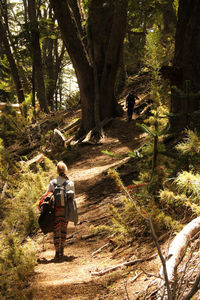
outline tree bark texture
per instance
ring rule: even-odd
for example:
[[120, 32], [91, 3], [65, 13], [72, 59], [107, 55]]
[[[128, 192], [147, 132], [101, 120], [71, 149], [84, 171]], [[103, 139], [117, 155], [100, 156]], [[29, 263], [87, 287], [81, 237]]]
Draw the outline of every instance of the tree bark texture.
[[78, 2], [74, 0], [67, 1], [65, 0], [51, 0], [52, 5], [60, 28], [65, 45], [75, 70], [79, 86], [80, 92], [82, 111], [82, 125], [83, 133], [86, 133], [96, 126], [98, 121], [102, 121], [103, 119], [116, 116], [117, 110], [117, 103], [114, 94], [115, 83], [120, 59], [122, 52], [123, 44], [126, 28], [127, 0], [111, 0], [104, 2], [100, 0], [93, 0], [89, 1], [87, 27], [87, 41], [82, 39], [82, 35], [84, 31], [80, 26], [81, 13], [77, 14]]
[[[175, 52], [173, 66], [173, 76], [171, 80], [171, 85], [177, 87], [185, 93], [185, 84], [188, 79], [191, 84], [191, 92], [195, 93], [200, 91], [200, 21], [199, 17], [200, 13], [200, 3], [198, 0], [190, 1], [184, 0], [180, 0], [179, 2], [178, 19], [176, 31], [175, 44]], [[176, 116], [172, 117], [171, 122], [172, 130], [183, 130], [186, 126], [195, 127], [195, 123], [199, 118], [198, 114], [197, 119], [193, 116], [188, 119], [186, 113], [190, 114], [199, 109], [200, 97], [189, 97], [189, 104], [184, 97], [180, 97], [180, 94], [175, 92], [171, 100], [171, 112], [175, 114], [181, 114]]]

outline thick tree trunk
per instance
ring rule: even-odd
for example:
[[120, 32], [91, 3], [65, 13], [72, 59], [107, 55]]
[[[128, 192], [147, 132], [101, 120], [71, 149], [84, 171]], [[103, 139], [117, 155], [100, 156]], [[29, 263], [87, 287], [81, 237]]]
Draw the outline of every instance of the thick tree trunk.
[[6, 55], [9, 63], [12, 76], [15, 86], [18, 99], [19, 103], [22, 103], [24, 100], [24, 95], [22, 86], [18, 71], [18, 69], [12, 54], [7, 36], [6, 31], [4, 27], [3, 21], [1, 15], [0, 16], [0, 41], [3, 43]]
[[53, 40], [49, 39], [47, 39], [44, 41], [46, 50], [44, 54], [43, 52], [43, 59], [45, 67], [46, 79], [46, 94], [47, 102], [51, 109], [53, 110], [53, 98], [55, 83], [54, 85], [55, 77], [55, 69], [53, 55]]
[[81, 101], [82, 111], [82, 129], [83, 133], [89, 132], [88, 131], [95, 126], [94, 117], [94, 109], [93, 105], [94, 95], [94, 88], [93, 90], [94, 82], [92, 70], [90, 65], [87, 53], [83, 43], [80, 37], [74, 18], [72, 18], [70, 10], [68, 5], [65, 0], [50, 0], [55, 13], [56, 18], [58, 22], [65, 45], [70, 57], [76, 73], [77, 79], [79, 85]]
[[[127, 1], [119, 1], [119, 3], [115, 2], [114, 12], [109, 40], [107, 50], [106, 48], [104, 67], [101, 80], [100, 86], [101, 98], [100, 107], [101, 115], [101, 119], [108, 117], [116, 116], [118, 113], [118, 105], [114, 94], [117, 75], [118, 70], [119, 66], [119, 62], [121, 61], [123, 53], [123, 43], [126, 31], [127, 9]], [[110, 102], [106, 101], [106, 99], [110, 99]]]
[[35, 70], [35, 74], [36, 78], [35, 78], [37, 94], [41, 109], [45, 112], [49, 112], [46, 98], [46, 94], [44, 80], [43, 70], [41, 53], [39, 37], [39, 32], [37, 23], [36, 10], [35, 0], [28, 0], [28, 6], [29, 18], [31, 23], [31, 27], [32, 43], [32, 53], [33, 63]]
[[190, 81], [191, 85], [190, 94], [188, 98], [187, 95], [180, 97], [180, 93], [173, 93], [171, 101], [171, 112], [176, 115], [170, 119], [172, 131], [182, 130], [187, 126], [194, 128], [198, 123], [199, 115], [195, 116], [190, 114], [199, 109], [200, 97], [193, 97], [191, 93], [195, 93], [200, 91], [200, 80], [199, 82], [200, 74], [200, 21], [199, 17], [200, 11], [200, 2], [197, 0], [192, 1], [184, 0], [179, 1], [178, 19], [176, 31], [175, 48], [175, 53], [173, 67], [173, 74], [171, 82], [171, 85], [176, 87], [186, 94], [185, 85], [186, 81]]
[[115, 117], [117, 113], [117, 102], [114, 93], [117, 73], [122, 54], [123, 42], [126, 30], [127, 8], [127, 1], [107, 1], [107, 3], [103, 5], [101, 0], [97, 0], [90, 1], [88, 23], [88, 33], [89, 47], [91, 50], [91, 58], [96, 68], [99, 88], [99, 101], [100, 121], [107, 117]]
[[[76, 19], [81, 15], [76, 13], [78, 5], [74, 5], [74, 0], [69, 1], [72, 7], [71, 11], [66, 0], [51, 0], [52, 5], [68, 52], [74, 67], [79, 85], [82, 110], [82, 125], [83, 133], [87, 133], [101, 121], [107, 117], [111, 117], [116, 116], [117, 104], [114, 94], [115, 85], [118, 67], [122, 50], [126, 26], [127, 0], [106, 1], [105, 3], [100, 0], [90, 0], [88, 11], [87, 42], [81, 39], [82, 33], [80, 29], [80, 21]], [[85, 45], [88, 45], [87, 49]]]

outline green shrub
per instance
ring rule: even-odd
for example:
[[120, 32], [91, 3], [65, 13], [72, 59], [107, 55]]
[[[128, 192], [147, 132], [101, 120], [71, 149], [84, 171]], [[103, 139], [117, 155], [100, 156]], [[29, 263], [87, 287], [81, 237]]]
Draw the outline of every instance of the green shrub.
[[5, 199], [2, 203], [2, 208], [4, 212], [4, 219], [1, 225], [1, 240], [0, 269], [0, 299], [10, 299], [21, 300], [32, 299], [31, 289], [28, 284], [30, 281], [30, 277], [33, 273], [35, 264], [34, 244], [30, 237], [38, 230], [38, 216], [39, 212], [37, 207], [42, 194], [46, 191], [50, 176], [50, 172], [55, 172], [55, 165], [48, 159], [45, 156], [43, 162], [35, 165], [33, 169], [29, 167], [18, 164], [18, 172], [8, 178], [8, 186]]
[[18, 237], [14, 233], [12, 234], [9, 232], [6, 236], [5, 234], [2, 242], [1, 249], [3, 250], [0, 255], [0, 298], [5, 300], [10, 299], [20, 300], [32, 299], [31, 296], [32, 293], [29, 287], [29, 278], [33, 273], [36, 261], [36, 258], [33, 250], [34, 248], [33, 242], [29, 240], [23, 245]]
[[5, 146], [7, 147], [13, 144], [13, 142], [17, 140], [17, 138], [21, 142], [27, 139], [26, 130], [25, 130], [27, 126], [27, 121], [23, 116], [18, 114], [14, 108], [7, 106], [5, 106], [0, 117], [0, 138], [3, 139]]

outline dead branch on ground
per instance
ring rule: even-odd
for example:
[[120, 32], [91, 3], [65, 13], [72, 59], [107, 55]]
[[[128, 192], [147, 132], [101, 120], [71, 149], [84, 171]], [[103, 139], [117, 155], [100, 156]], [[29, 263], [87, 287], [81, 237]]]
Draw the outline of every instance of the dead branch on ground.
[[136, 259], [132, 261], [128, 261], [114, 266], [109, 266], [102, 270], [98, 272], [93, 272], [92, 275], [101, 276], [107, 273], [115, 270], [119, 268], [131, 266], [137, 263], [142, 263], [140, 262], [148, 261], [154, 258], [157, 254], [153, 254], [155, 255], [150, 256], [152, 257], [140, 259]]

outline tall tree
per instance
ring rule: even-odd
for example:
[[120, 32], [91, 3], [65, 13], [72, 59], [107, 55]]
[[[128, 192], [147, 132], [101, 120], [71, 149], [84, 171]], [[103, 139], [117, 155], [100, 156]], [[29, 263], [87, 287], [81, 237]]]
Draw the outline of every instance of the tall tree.
[[40, 39], [38, 26], [36, 10], [36, 4], [35, 0], [28, 0], [28, 11], [30, 23], [31, 39], [32, 54], [33, 66], [33, 70], [35, 71], [33, 75], [35, 80], [36, 85], [37, 95], [40, 105], [41, 109], [46, 112], [49, 112], [47, 103], [45, 86], [43, 70], [42, 59], [40, 45]]
[[[181, 130], [187, 126], [195, 127], [198, 124], [199, 114], [193, 114], [194, 112], [199, 110], [200, 100], [200, 96], [196, 93], [200, 91], [200, 21], [199, 17], [200, 13], [200, 1], [196, 0], [191, 1], [183, 0], [179, 0], [178, 18], [175, 41], [175, 52], [173, 64], [173, 69], [171, 73], [171, 84], [183, 92], [177, 92], [173, 93], [171, 101], [171, 112], [175, 115], [170, 119], [172, 130]], [[185, 87], [186, 81], [188, 83], [186, 91]]]
[[89, 0], [88, 5], [87, 34], [83, 37], [84, 28], [80, 27], [83, 23], [80, 19], [82, 14], [77, 12], [77, 8], [80, 8], [79, 1], [75, 0], [65, 1], [67, 0], [50, 0], [54, 10], [62, 35], [66, 47], [75, 70], [79, 86], [80, 92], [82, 111], [82, 133], [86, 133], [96, 126], [99, 126], [99, 122], [108, 117], [116, 116], [119, 112], [119, 108], [114, 94], [114, 90], [118, 67], [122, 53], [124, 36], [126, 31], [126, 24], [128, 0], [109, 0], [105, 1], [99, 0]]
[[56, 27], [55, 20], [53, 14], [51, 5], [49, 5], [43, 9], [42, 20], [46, 20], [47, 25], [46, 23], [43, 27], [42, 49], [42, 53], [44, 69], [46, 86], [46, 92], [47, 102], [50, 107], [53, 111], [56, 105], [54, 105], [53, 97], [55, 93], [57, 81], [62, 67], [62, 63], [65, 52], [66, 54], [66, 49], [62, 41], [60, 41], [60, 34]]

